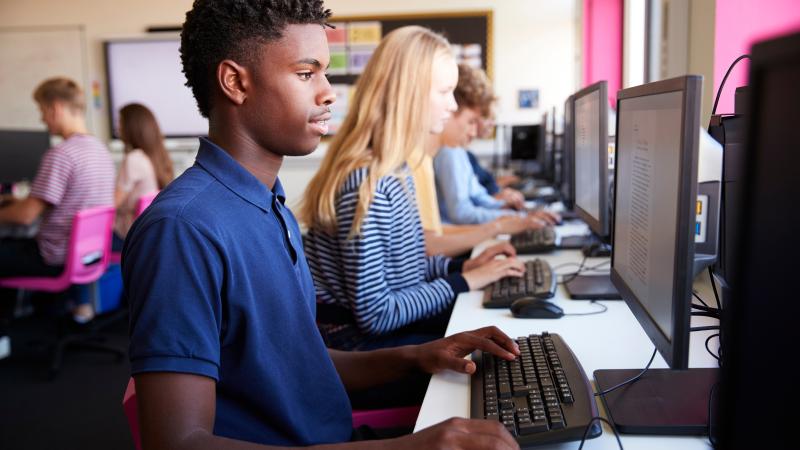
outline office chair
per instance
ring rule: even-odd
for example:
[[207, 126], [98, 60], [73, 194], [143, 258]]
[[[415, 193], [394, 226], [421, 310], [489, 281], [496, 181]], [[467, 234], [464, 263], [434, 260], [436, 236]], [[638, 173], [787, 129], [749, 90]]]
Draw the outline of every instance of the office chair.
[[[407, 407], [373, 410], [354, 410], [352, 415], [353, 419], [353, 427], [356, 428], [365, 425], [375, 428], [413, 427], [415, 423], [420, 410], [420, 406]], [[141, 450], [141, 439], [138, 418], [138, 407], [136, 401], [135, 380], [130, 378], [122, 400], [123, 407], [130, 429], [136, 450]]]
[[[142, 195], [137, 202], [137, 206], [135, 212], [135, 217], [139, 217], [143, 212], [153, 201], [160, 191], [156, 191], [149, 194]], [[120, 264], [121, 260], [121, 252], [112, 252], [111, 254], [109, 264]]]
[[[0, 287], [57, 293], [66, 291], [73, 285], [82, 285], [95, 283], [107, 269], [110, 253], [112, 227], [115, 209], [110, 206], [102, 206], [80, 211], [74, 217], [63, 272], [57, 277], [20, 277], [0, 278]], [[50, 377], [54, 377], [59, 371], [64, 353], [68, 347], [79, 347], [114, 353], [120, 359], [125, 355], [125, 351], [98, 341], [96, 333], [84, 332], [61, 336], [56, 343], [50, 364]]]

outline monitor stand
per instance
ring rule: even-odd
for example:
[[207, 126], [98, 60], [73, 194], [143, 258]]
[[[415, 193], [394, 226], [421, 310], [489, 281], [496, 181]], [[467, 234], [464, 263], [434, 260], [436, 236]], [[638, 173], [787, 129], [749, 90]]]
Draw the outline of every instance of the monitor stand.
[[[610, 419], [621, 433], [636, 434], [681, 435], [703, 435], [708, 433], [709, 397], [713, 386], [718, 380], [719, 370], [714, 368], [698, 368], [685, 370], [659, 369], [649, 369], [641, 379], [601, 397]], [[621, 369], [619, 370], [595, 370], [594, 375], [598, 392], [608, 389], [637, 375], [641, 369]]]
[[570, 236], [565, 236], [561, 237], [560, 242], [557, 248], [562, 249], [582, 249], [587, 246], [590, 245], [593, 240], [591, 236], [585, 235], [574, 235]]
[[580, 300], [622, 300], [621, 296], [612, 282], [608, 274], [603, 274], [599, 275], [579, 275], [564, 284], [565, 287], [571, 299]]

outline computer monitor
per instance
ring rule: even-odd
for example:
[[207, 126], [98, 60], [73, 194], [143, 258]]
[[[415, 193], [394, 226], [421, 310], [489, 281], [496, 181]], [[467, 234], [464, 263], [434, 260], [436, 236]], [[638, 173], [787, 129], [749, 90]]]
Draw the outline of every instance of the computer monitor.
[[46, 131], [14, 130], [0, 130], [0, 168], [0, 183], [8, 184], [26, 180], [31, 182], [36, 175], [42, 156], [50, 147], [50, 134]]
[[513, 160], [519, 160], [528, 161], [537, 160], [540, 151], [541, 143], [541, 125], [515, 125], [511, 127], [510, 158]]
[[[640, 380], [602, 397], [610, 417], [621, 432], [653, 434], [704, 434], [708, 427], [708, 400], [711, 387], [717, 379], [717, 369], [688, 369], [691, 307], [697, 203], [697, 171], [702, 77], [689, 75], [622, 90], [618, 92], [614, 216], [612, 231], [611, 279], [634, 315], [670, 369], [650, 369]], [[639, 369], [629, 370], [601, 370], [594, 372], [598, 390], [604, 390], [635, 375]]]
[[800, 221], [800, 210], [794, 206], [800, 196], [800, 185], [797, 181], [800, 153], [796, 150], [800, 139], [800, 128], [797, 122], [800, 112], [800, 33], [754, 45], [751, 52], [749, 112], [746, 117], [746, 142], [742, 160], [744, 189], [740, 204], [738, 244], [740, 255], [732, 269], [732, 300], [724, 305], [720, 397], [722, 424], [718, 438], [720, 448], [786, 448], [796, 445], [797, 431], [793, 414], [788, 411], [800, 402], [795, 373], [790, 368], [796, 354], [792, 349], [798, 335], [796, 322], [800, 309], [796, 300], [797, 256], [800, 252], [797, 236], [797, 225]]
[[597, 236], [604, 240], [609, 235], [608, 186], [608, 134], [607, 81], [601, 81], [585, 88], [574, 94], [574, 122], [573, 143], [574, 149], [575, 211]]
[[540, 151], [538, 155], [537, 161], [539, 165], [539, 178], [549, 183], [554, 182], [555, 144], [555, 108], [546, 111], [542, 119], [542, 131], [540, 139]]
[[564, 109], [563, 144], [561, 154], [560, 162], [561, 174], [561, 182], [559, 188], [563, 205], [568, 210], [572, 210], [574, 206], [574, 107], [574, 97], [570, 95], [565, 102]]

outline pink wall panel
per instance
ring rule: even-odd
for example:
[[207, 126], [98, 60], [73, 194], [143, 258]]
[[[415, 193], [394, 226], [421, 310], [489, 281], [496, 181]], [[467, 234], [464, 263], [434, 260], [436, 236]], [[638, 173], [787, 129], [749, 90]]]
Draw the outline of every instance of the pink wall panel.
[[612, 106], [616, 107], [616, 94], [622, 85], [623, 0], [584, 0], [583, 19], [583, 87], [602, 80], [608, 80], [609, 101]]
[[[752, 44], [757, 41], [800, 30], [800, 0], [716, 0], [715, 44], [714, 65], [714, 96], [728, 67], [739, 56], [749, 52]], [[731, 113], [734, 109], [734, 91], [736, 87], [747, 84], [748, 61], [744, 60], [738, 63], [727, 80], [716, 113]]]

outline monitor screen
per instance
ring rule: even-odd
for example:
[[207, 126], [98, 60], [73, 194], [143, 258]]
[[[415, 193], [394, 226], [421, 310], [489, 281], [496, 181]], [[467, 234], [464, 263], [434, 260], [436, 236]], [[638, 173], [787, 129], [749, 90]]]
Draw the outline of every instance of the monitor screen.
[[32, 181], [36, 175], [42, 156], [50, 147], [50, 137], [48, 131], [10, 130], [0, 130], [0, 168], [0, 183], [13, 183], [25, 180]]
[[541, 145], [540, 139], [541, 135], [541, 125], [515, 125], [511, 127], [511, 152], [510, 156], [512, 160], [536, 160], [538, 156]]
[[613, 234], [612, 279], [636, 317], [672, 368], [685, 368], [688, 363], [688, 324], [698, 200], [696, 182], [699, 129], [699, 100], [694, 99], [688, 107], [697, 109], [687, 113], [687, 86], [700, 88], [692, 84], [700, 77], [681, 77], [621, 91], [618, 103], [617, 123], [615, 196]]
[[573, 136], [574, 154], [575, 206], [579, 215], [597, 235], [605, 238], [608, 234], [608, 213], [607, 209], [608, 191], [608, 138], [607, 127], [608, 109], [606, 105], [606, 81], [593, 85], [575, 94], [574, 109], [574, 127]]
[[105, 47], [111, 133], [113, 137], [118, 137], [117, 128], [120, 108], [130, 103], [141, 103], [153, 112], [165, 137], [184, 137], [203, 136], [208, 133], [208, 121], [200, 115], [196, 102], [190, 89], [186, 86], [179, 53], [180, 41], [177, 37], [173, 39], [147, 40], [123, 40], [106, 42]]

